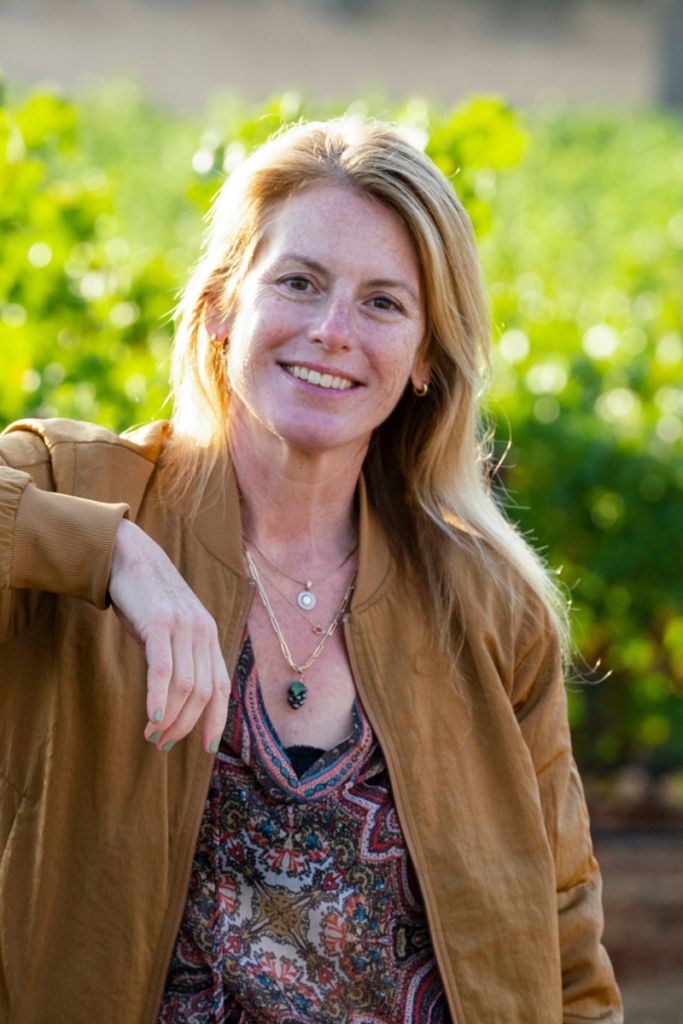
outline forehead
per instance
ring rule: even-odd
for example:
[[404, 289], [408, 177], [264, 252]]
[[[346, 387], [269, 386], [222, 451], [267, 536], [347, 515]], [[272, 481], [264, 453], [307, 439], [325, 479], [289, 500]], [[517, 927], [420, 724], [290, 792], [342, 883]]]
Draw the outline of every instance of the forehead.
[[355, 266], [359, 269], [386, 274], [400, 272], [411, 275], [419, 284], [419, 263], [410, 232], [396, 212], [370, 196], [360, 194], [344, 186], [326, 183], [313, 186], [274, 205], [266, 218], [260, 258], [270, 263], [293, 251], [324, 264], [328, 261]]

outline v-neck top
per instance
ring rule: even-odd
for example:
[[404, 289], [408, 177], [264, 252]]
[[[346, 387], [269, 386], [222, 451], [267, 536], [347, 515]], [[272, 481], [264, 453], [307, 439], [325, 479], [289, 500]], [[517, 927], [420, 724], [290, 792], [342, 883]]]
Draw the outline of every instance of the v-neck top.
[[295, 745], [285, 748], [285, 752], [294, 770], [299, 778], [306, 773], [315, 762], [325, 753], [324, 749], [305, 745]]
[[384, 759], [359, 700], [354, 705], [352, 734], [297, 775], [270, 721], [262, 698], [249, 635], [245, 633], [233, 680], [227, 722], [216, 759], [198, 839], [186, 905], [169, 969], [158, 1024], [362, 1024], [447, 1024], [451, 1022], [416, 879], [397, 816]]

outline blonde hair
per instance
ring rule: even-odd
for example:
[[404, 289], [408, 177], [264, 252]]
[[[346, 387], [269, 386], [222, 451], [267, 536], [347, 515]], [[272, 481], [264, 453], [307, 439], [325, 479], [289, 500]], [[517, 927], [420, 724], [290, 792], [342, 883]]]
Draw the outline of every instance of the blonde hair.
[[[222, 339], [211, 339], [205, 323], [210, 308], [227, 314], [253, 258], [274, 204], [317, 184], [333, 182], [373, 198], [398, 213], [413, 239], [422, 272], [426, 319], [425, 353], [430, 370], [429, 396], [419, 399], [408, 386], [392, 415], [376, 430], [363, 466], [369, 497], [382, 518], [396, 554], [422, 586], [430, 621], [442, 640], [451, 635], [450, 622], [458, 604], [457, 585], [452, 569], [453, 543], [473, 549], [481, 561], [482, 570], [505, 584], [499, 564], [512, 566], [549, 610], [565, 649], [569, 648], [566, 603], [538, 555], [499, 510], [490, 488], [490, 453], [479, 424], [478, 403], [490, 355], [490, 332], [487, 307], [471, 224], [449, 182], [430, 160], [396, 130], [380, 122], [344, 119], [298, 124], [284, 130], [253, 152], [222, 186], [210, 213], [210, 226], [202, 256], [179, 304], [172, 367], [174, 441], [169, 451], [178, 493], [200, 495], [213, 466], [226, 453], [227, 383]], [[519, 597], [519, 588], [508, 584], [513, 600]]]

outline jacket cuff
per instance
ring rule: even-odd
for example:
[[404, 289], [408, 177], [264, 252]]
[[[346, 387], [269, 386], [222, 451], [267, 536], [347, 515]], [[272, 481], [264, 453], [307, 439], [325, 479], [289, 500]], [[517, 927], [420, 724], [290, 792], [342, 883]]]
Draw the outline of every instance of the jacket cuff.
[[126, 503], [109, 504], [72, 496], [44, 491], [30, 482], [24, 489], [17, 508], [10, 566], [10, 587], [36, 589], [85, 600], [102, 609], [108, 606], [108, 585], [116, 533], [121, 520], [129, 511]]

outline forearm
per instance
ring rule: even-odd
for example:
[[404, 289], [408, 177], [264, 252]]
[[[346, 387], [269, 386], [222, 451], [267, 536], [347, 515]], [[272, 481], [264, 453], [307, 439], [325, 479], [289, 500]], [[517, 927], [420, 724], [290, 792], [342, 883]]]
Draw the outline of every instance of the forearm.
[[7, 582], [8, 587], [43, 590], [86, 600], [98, 607], [105, 607], [112, 555], [118, 526], [128, 507], [121, 503], [111, 504], [44, 491], [28, 481], [17, 504], [12, 535]]

